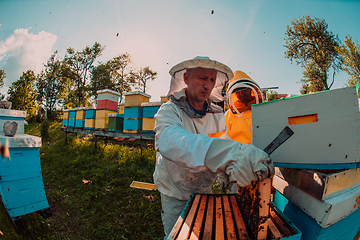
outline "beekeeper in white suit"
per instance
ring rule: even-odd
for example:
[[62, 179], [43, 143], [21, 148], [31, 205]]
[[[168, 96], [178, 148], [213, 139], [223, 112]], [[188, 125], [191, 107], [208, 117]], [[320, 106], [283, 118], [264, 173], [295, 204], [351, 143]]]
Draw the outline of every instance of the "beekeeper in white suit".
[[239, 186], [248, 186], [253, 181], [257, 181], [274, 175], [274, 166], [267, 153], [252, 145], [249, 145], [230, 140], [225, 131], [225, 120], [222, 108], [213, 103], [224, 100], [221, 93], [228, 80], [233, 78], [233, 71], [225, 65], [206, 57], [196, 57], [175, 65], [169, 72], [172, 77], [168, 97], [169, 101], [161, 106], [155, 117], [156, 121], [155, 128], [155, 148], [157, 152], [157, 158], [155, 171], [153, 175], [155, 185], [161, 194], [162, 212], [162, 219], [166, 238], [169, 234], [186, 203], [192, 193], [212, 193], [212, 185], [216, 179], [217, 173], [225, 173], [231, 176]]

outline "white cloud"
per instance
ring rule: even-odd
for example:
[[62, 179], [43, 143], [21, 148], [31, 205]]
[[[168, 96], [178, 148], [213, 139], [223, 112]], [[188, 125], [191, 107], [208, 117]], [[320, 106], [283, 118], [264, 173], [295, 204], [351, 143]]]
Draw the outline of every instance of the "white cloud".
[[28, 70], [33, 70], [37, 75], [43, 69], [43, 65], [50, 57], [52, 53], [52, 48], [57, 38], [56, 35], [42, 31], [37, 34], [29, 33], [29, 29], [16, 29], [13, 34], [4, 41], [0, 42], [0, 68], [5, 70], [6, 74], [5, 85], [4, 87], [10, 87], [11, 83], [19, 79], [22, 73]]

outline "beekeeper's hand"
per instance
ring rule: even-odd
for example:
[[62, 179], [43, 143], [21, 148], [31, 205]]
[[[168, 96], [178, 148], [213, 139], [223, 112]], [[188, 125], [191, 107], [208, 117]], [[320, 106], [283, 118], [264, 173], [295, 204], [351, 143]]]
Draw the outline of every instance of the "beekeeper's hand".
[[261, 181], [268, 177], [270, 178], [274, 176], [274, 167], [269, 155], [262, 150], [252, 145], [244, 144], [229, 140], [219, 139], [214, 139], [207, 153], [205, 160], [205, 165], [211, 170], [215, 172], [224, 172], [233, 178], [231, 179], [237, 181], [238, 186], [245, 187], [249, 185], [254, 181]]
[[228, 175], [224, 172], [218, 174], [218, 181], [222, 192], [225, 193], [226, 193], [226, 191], [229, 186], [228, 181], [229, 178]]

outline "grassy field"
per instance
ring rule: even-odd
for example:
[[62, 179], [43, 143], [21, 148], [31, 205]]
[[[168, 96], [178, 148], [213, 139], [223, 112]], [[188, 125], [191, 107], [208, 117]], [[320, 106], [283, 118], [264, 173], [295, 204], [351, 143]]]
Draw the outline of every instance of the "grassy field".
[[[142, 190], [131, 188], [129, 186], [133, 180], [148, 182], [153, 182], [152, 175], [155, 164], [155, 151], [149, 145], [154, 143], [143, 141], [141, 154], [139, 141], [130, 142], [126, 140], [119, 142], [112, 140], [105, 144], [98, 139], [97, 150], [94, 146], [93, 137], [89, 135], [68, 134], [68, 141], [65, 145], [65, 133], [60, 130], [61, 122], [50, 122], [48, 137], [43, 136], [42, 145], [40, 149], [43, 180], [48, 201], [53, 214], [50, 218], [44, 219], [38, 213], [33, 213], [22, 216], [22, 221], [26, 229], [20, 234], [15, 231], [3, 208], [0, 206], [0, 239], [128, 239], [163, 239], [163, 231], [160, 214], [161, 208], [159, 192]], [[41, 136], [41, 124], [29, 124], [25, 130], [27, 134]], [[91, 184], [84, 184], [83, 180], [90, 180]]]

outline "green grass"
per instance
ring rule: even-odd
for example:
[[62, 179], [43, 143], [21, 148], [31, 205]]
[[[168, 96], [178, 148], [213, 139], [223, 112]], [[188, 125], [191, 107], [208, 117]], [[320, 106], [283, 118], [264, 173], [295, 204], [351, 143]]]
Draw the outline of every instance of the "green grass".
[[[61, 122], [50, 122], [48, 136], [42, 139], [42, 145], [40, 149], [43, 180], [48, 201], [53, 214], [50, 218], [45, 219], [35, 212], [21, 217], [25, 230], [19, 234], [14, 229], [4, 209], [0, 206], [0, 232], [0, 239], [93, 239], [163, 239], [164, 235], [161, 220], [161, 206], [159, 192], [136, 189], [128, 187], [133, 180], [147, 182], [153, 182], [152, 176], [155, 165], [155, 151], [146, 145], [152, 141], [142, 141], [142, 156], [140, 149], [140, 141], [130, 142], [126, 140], [119, 142], [112, 140], [105, 144], [103, 140], [98, 138], [97, 150], [92, 135], [69, 134], [65, 145], [65, 132], [60, 130]], [[41, 124], [32, 123], [25, 127], [26, 134], [41, 136]], [[85, 185], [82, 179], [90, 180], [91, 184]], [[219, 192], [219, 186], [215, 183], [214, 191]]]

